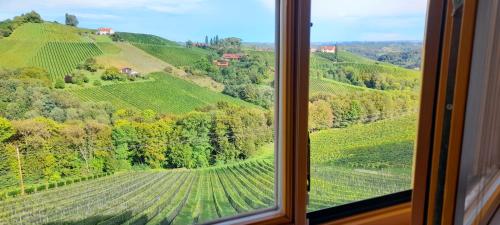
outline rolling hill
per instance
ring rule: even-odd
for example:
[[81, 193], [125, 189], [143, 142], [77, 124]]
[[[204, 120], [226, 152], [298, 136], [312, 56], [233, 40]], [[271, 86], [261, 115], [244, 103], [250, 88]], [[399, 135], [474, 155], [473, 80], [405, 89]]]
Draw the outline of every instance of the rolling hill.
[[104, 54], [99, 48], [87, 38], [79, 34], [87, 31], [72, 27], [49, 23], [38, 24], [28, 23], [16, 29], [12, 35], [6, 38], [0, 40], [0, 67], [11, 68], [16, 68], [32, 66], [36, 66], [46, 69], [50, 74], [52, 80], [60, 79], [72, 71], [80, 63], [88, 58]]
[[200, 108], [223, 101], [246, 106], [257, 107], [249, 103], [210, 90], [210, 89], [201, 87], [191, 82], [163, 73], [156, 73], [152, 75], [154, 80], [150, 81], [131, 83], [121, 83], [97, 87], [74, 89], [67, 91], [85, 101], [92, 101], [97, 102], [104, 101], [108, 101], [118, 108], [131, 108], [141, 110], [151, 109], [157, 112], [162, 113], [182, 114]]

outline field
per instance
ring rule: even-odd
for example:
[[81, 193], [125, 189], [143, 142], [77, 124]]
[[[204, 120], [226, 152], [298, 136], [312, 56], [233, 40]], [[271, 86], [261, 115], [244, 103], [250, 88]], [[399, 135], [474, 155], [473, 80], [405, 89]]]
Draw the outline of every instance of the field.
[[101, 42], [97, 42], [97, 45], [103, 50], [104, 54], [100, 56], [96, 57], [97, 62], [104, 65], [117, 67], [118, 68], [129, 67], [143, 74], [162, 71], [169, 65], [163, 61], [156, 58], [139, 49], [128, 43], [119, 43]]
[[230, 102], [236, 104], [256, 107], [249, 103], [218, 93], [214, 92], [207, 88], [204, 88], [185, 80], [163, 73], [157, 73], [153, 75], [155, 80], [142, 82], [130, 83], [121, 83], [96, 87], [67, 90], [84, 101], [91, 101], [95, 102], [108, 101], [118, 108], [133, 108], [141, 110], [151, 109], [161, 113], [166, 113], [179, 114], [186, 113], [199, 108], [222, 101]]
[[180, 46], [161, 45], [155, 44], [151, 44], [133, 43], [133, 45], [158, 58], [168, 63], [178, 67], [183, 66], [189, 66], [193, 64], [198, 60], [208, 54], [208, 51], [202, 49], [196, 48], [187, 48]]
[[22, 197], [0, 202], [0, 224], [172, 224], [183, 224], [202, 223], [215, 219], [234, 215], [259, 209], [268, 208], [274, 206], [274, 197], [273, 166], [267, 162], [258, 160], [239, 164], [208, 169], [192, 170], [152, 171], [121, 173], [111, 176], [83, 182]]
[[93, 43], [52, 42], [46, 42], [43, 46], [37, 53], [30, 64], [46, 69], [51, 76], [51, 80], [62, 79], [67, 74], [71, 73], [76, 68], [78, 64], [89, 58], [96, 56], [101, 55], [102, 51]]
[[102, 54], [102, 51], [93, 43], [78, 34], [85, 31], [72, 27], [49, 23], [37, 24], [27, 23], [16, 29], [12, 35], [7, 38], [0, 40], [0, 67], [11, 68], [15, 68], [31, 66], [37, 66], [46, 69], [50, 74], [52, 80], [60, 78], [69, 73], [80, 63], [88, 58]]

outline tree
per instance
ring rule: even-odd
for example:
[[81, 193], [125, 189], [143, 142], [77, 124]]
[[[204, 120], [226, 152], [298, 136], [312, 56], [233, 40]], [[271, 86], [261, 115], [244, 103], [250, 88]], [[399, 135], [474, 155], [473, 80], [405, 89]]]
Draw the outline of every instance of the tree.
[[339, 61], [338, 56], [338, 51], [339, 51], [337, 43], [335, 43], [335, 60], [338, 62]]
[[108, 80], [110, 81], [115, 80], [120, 81], [124, 81], [126, 80], [126, 76], [125, 76], [122, 74], [121, 74], [119, 69], [115, 67], [110, 67], [105, 70], [105, 72], [101, 75], [101, 79], [104, 80]]
[[31, 11], [31, 12], [24, 14], [24, 22], [27, 23], [43, 23], [43, 21], [40, 15], [35, 11]]
[[77, 27], [79, 23], [79, 22], [76, 16], [74, 15], [73, 15], [66, 13], [65, 16], [65, 24], [70, 26]]
[[2, 117], [0, 117], [0, 143], [10, 138], [15, 132], [10, 121]]
[[193, 46], [193, 42], [190, 40], [189, 39], [186, 43], [186, 47], [188, 48], [192, 48]]
[[333, 119], [334, 119], [332, 110], [329, 103], [323, 100], [319, 100], [309, 104], [309, 129], [314, 131], [316, 130], [320, 130], [329, 128], [333, 126]]
[[205, 44], [208, 45], [209, 43], [208, 36], [206, 36], [205, 39]]

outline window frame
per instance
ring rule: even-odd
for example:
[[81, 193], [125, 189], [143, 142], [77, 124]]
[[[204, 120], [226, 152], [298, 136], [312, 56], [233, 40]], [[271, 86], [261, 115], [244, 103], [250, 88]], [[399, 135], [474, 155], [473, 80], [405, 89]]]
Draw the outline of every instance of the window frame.
[[[412, 224], [424, 224], [419, 222], [424, 218], [427, 192], [428, 172], [431, 151], [433, 147], [435, 118], [436, 116], [438, 85], [441, 66], [441, 56], [445, 24], [443, 23], [446, 15], [445, 6], [446, 0], [428, 0], [423, 50], [421, 91], [417, 133], [413, 164], [413, 189], [401, 192], [352, 203], [345, 205], [324, 209], [310, 215], [320, 217], [312, 220], [327, 224], [341, 224], [345, 223], [368, 224], [400, 224], [393, 221], [406, 221], [408, 225], [411, 219]], [[344, 209], [354, 208], [352, 211], [341, 211]], [[308, 88], [300, 90], [308, 92]], [[360, 206], [361, 210], [357, 209], [353, 210]]]
[[[275, 114], [276, 128], [275, 146], [276, 158], [276, 196], [277, 204], [275, 208], [263, 210], [211, 222], [221, 224], [307, 224], [307, 169], [307, 159], [308, 137], [308, 107], [300, 107], [308, 104], [309, 96], [309, 69], [311, 10], [311, 0], [276, 0], [276, 64], [275, 85], [277, 110]], [[421, 97], [416, 144], [413, 163], [413, 189], [411, 190], [332, 208], [328, 210], [346, 209], [339, 213], [327, 212], [322, 218], [315, 220], [327, 224], [363, 224], [367, 225], [376, 224], [409, 224], [411, 219], [412, 224], [423, 224], [426, 213], [431, 156], [435, 135], [435, 128], [440, 74], [445, 30], [446, 6], [446, 0], [428, 0], [422, 64], [422, 74]], [[349, 210], [357, 204], [364, 204], [368, 206], [361, 210]], [[385, 205], [380, 203], [386, 201]]]

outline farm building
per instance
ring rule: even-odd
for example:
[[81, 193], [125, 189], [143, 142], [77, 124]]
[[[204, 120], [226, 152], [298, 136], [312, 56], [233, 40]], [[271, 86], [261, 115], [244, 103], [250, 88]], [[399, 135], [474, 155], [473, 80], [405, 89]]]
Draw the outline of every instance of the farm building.
[[229, 66], [229, 61], [227, 60], [214, 60], [214, 64], [219, 67], [224, 68]]
[[122, 74], [125, 74], [131, 76], [136, 76], [140, 74], [138, 72], [133, 70], [133, 69], [126, 67], [127, 68], [122, 68], [121, 71]]
[[335, 53], [336, 51], [336, 47], [334, 46], [323, 46], [322, 47], [321, 46], [319, 50], [320, 52], [329, 53]]
[[227, 54], [223, 54], [222, 58], [229, 60], [239, 60], [243, 57], [242, 56], [241, 54], [237, 54], [225, 53]]
[[115, 31], [111, 28], [106, 28], [102, 27], [104, 28], [98, 28], [98, 30], [96, 34], [99, 35], [111, 35], [115, 33]]

